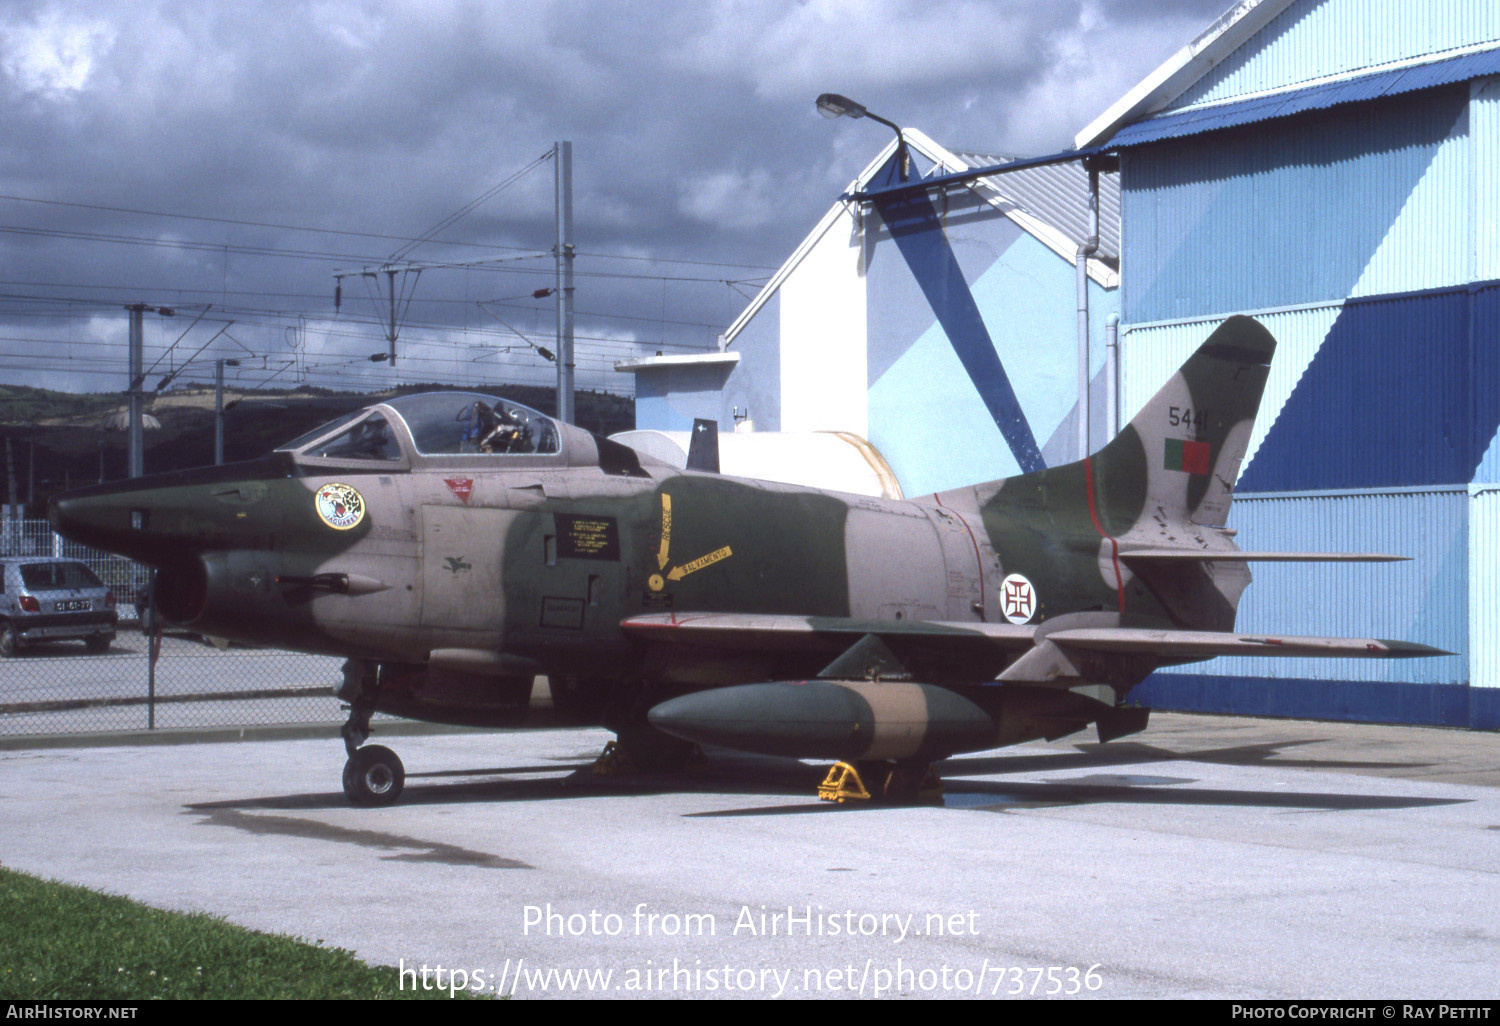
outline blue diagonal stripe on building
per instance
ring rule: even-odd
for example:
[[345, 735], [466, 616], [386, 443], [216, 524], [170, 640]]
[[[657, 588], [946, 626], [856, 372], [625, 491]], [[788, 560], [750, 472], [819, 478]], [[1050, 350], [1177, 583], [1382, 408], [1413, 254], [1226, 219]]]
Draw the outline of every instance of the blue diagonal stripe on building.
[[893, 198], [875, 197], [875, 205], [965, 370], [1024, 473], [1044, 469], [1046, 465], [1030, 427], [931, 201], [922, 192]]

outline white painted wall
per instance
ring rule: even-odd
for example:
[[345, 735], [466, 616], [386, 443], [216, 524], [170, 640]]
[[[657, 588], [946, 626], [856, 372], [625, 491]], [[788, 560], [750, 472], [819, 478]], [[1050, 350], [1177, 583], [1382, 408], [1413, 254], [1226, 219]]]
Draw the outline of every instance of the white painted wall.
[[781, 430], [788, 432], [831, 430], [867, 435], [866, 293], [862, 245], [851, 214], [847, 209], [834, 219], [795, 271], [780, 286], [780, 332]]

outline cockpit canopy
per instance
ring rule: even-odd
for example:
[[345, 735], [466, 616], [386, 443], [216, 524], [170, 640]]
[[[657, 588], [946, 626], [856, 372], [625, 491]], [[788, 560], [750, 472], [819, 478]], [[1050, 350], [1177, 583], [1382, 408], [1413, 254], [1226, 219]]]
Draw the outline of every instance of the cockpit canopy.
[[298, 459], [397, 463], [411, 456], [420, 458], [469, 455], [554, 456], [562, 454], [562, 428], [556, 420], [528, 407], [502, 398], [466, 392], [438, 392], [406, 395], [343, 416], [278, 447], [278, 451], [293, 453]]

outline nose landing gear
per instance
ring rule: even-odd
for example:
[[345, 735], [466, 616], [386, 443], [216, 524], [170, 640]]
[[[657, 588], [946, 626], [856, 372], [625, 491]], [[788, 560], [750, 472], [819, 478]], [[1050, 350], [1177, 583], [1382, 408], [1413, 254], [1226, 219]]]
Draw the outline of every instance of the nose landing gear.
[[368, 745], [354, 751], [345, 764], [342, 777], [344, 791], [351, 803], [357, 806], [387, 806], [395, 803], [403, 792], [405, 775], [403, 763], [392, 750], [380, 745]]
[[391, 749], [380, 745], [363, 745], [370, 735], [370, 719], [375, 710], [375, 693], [378, 687], [378, 677], [374, 665], [352, 659], [344, 666], [344, 681], [335, 693], [350, 702], [350, 716], [341, 729], [348, 757], [342, 775], [343, 790], [352, 804], [365, 807], [392, 805], [399, 799], [404, 788], [405, 773], [403, 763]]

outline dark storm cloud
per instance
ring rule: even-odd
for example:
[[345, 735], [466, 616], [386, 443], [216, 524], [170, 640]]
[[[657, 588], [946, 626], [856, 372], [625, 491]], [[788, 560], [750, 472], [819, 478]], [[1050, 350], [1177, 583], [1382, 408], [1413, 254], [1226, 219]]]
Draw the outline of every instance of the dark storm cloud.
[[[846, 183], [887, 140], [878, 124], [817, 118], [811, 101], [821, 91], [839, 91], [952, 147], [1018, 154], [1067, 148], [1074, 133], [1222, 13], [1225, 1], [993, 3], [886, 0], [804, 3], [717, 2], [295, 3], [11, 1], [0, 16], [0, 195], [413, 238], [567, 138], [573, 142], [578, 270], [635, 276], [579, 278], [579, 335], [706, 347], [743, 306], [747, 285], [785, 257]], [[278, 378], [389, 380], [389, 369], [347, 361], [381, 348], [376, 309], [353, 280], [334, 320], [331, 270], [376, 262], [403, 247], [402, 241], [0, 200], [0, 247], [10, 294], [102, 301], [100, 308], [12, 301], [0, 307], [16, 338], [117, 338], [123, 326], [118, 304], [134, 300], [230, 310], [241, 346], [266, 357], [266, 376], [286, 358], [300, 361]], [[455, 374], [496, 374], [472, 355], [514, 339], [476, 301], [512, 300], [494, 311], [522, 331], [550, 331], [551, 301], [513, 300], [550, 283], [549, 262], [485, 271], [428, 271], [419, 284], [406, 338], [430, 343], [401, 376], [437, 376], [446, 350]], [[410, 255], [419, 260], [476, 259], [553, 243], [551, 164], [527, 175]], [[8, 380], [63, 350], [7, 341]], [[73, 386], [117, 389], [118, 359], [96, 364], [114, 376], [70, 380]], [[747, 265], [736, 268], [605, 259], [601, 254]], [[628, 349], [587, 342], [600, 369]], [[518, 356], [540, 381], [550, 371], [529, 351]], [[77, 371], [81, 356], [56, 370]]]

